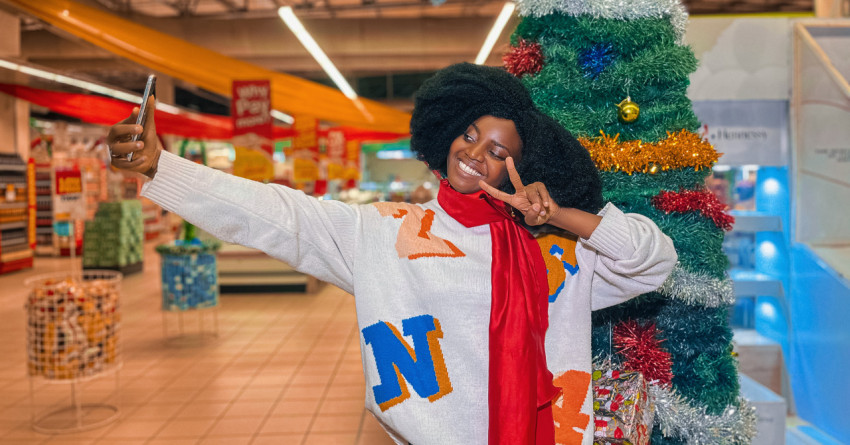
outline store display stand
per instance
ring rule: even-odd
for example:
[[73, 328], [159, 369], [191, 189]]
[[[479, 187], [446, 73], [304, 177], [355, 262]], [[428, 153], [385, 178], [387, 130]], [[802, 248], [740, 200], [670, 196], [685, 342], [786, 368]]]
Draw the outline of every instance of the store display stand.
[[[30, 290], [26, 305], [27, 315], [27, 344], [30, 385], [31, 424], [34, 431], [47, 434], [73, 433], [98, 428], [115, 421], [119, 417], [120, 359], [119, 334], [120, 316], [118, 303], [122, 275], [118, 272], [102, 270], [96, 271], [89, 270], [81, 273], [56, 273], [36, 276], [28, 279], [24, 283]], [[56, 398], [55, 393], [47, 391], [41, 394], [53, 400], [39, 400], [38, 393], [44, 388], [56, 384], [69, 384], [70, 396]], [[114, 385], [104, 385], [106, 374], [114, 377]], [[89, 394], [99, 397], [99, 401], [84, 401]], [[37, 385], [39, 377], [50, 385]]]
[[32, 164], [26, 163], [14, 154], [0, 154], [0, 274], [33, 267], [33, 249], [35, 242], [34, 236], [35, 210], [34, 175]]
[[[218, 315], [219, 291], [216, 253], [220, 247], [219, 242], [201, 242], [196, 239], [192, 241], [179, 240], [172, 243], [160, 245], [156, 248], [162, 259], [162, 302], [163, 336], [167, 342], [187, 340], [184, 317], [185, 312], [193, 312], [197, 314], [198, 328], [196, 339], [206, 340], [218, 338]], [[169, 318], [177, 318], [177, 335], [171, 335], [169, 327]], [[212, 314], [212, 331], [206, 330], [205, 313]], [[169, 317], [169, 313], [176, 317]]]
[[[162, 310], [163, 332], [163, 338], [168, 343], [186, 342], [190, 338], [185, 327], [184, 315], [187, 311], [182, 310], [170, 311]], [[195, 340], [201, 340], [202, 342], [214, 340], [219, 337], [218, 310], [218, 306], [207, 308], [191, 309], [197, 314], [198, 328], [194, 337]], [[205, 313], [211, 314], [212, 321], [211, 326], [211, 330], [208, 331], [206, 327], [209, 322], [205, 323]], [[169, 318], [176, 318], [177, 329], [175, 334], [173, 328], [169, 329]]]
[[30, 390], [31, 424], [34, 431], [46, 434], [60, 434], [80, 432], [98, 428], [109, 424], [118, 419], [120, 413], [118, 399], [120, 394], [119, 387], [119, 374], [116, 369], [114, 373], [114, 389], [112, 395], [108, 398], [114, 402], [94, 403], [83, 403], [84, 391], [82, 387], [85, 381], [75, 380], [69, 381], [71, 396], [70, 404], [58, 407], [42, 414], [36, 412], [36, 397], [35, 376], [30, 378]]

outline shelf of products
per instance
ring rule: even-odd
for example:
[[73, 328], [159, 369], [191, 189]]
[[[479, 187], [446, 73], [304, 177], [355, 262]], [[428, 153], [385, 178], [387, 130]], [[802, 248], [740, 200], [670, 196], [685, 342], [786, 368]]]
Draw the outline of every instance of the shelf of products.
[[50, 162], [40, 162], [34, 161], [35, 188], [36, 202], [35, 217], [36, 221], [35, 244], [35, 253], [39, 255], [52, 255], [55, 251], [53, 239], [53, 215], [52, 168]]
[[0, 202], [0, 273], [4, 273], [33, 267], [33, 249], [35, 230], [34, 225], [35, 221], [34, 212], [35, 203], [34, 182], [34, 173], [32, 168], [15, 154], [0, 154], [0, 190], [4, 191]]
[[[107, 199], [107, 172], [104, 164], [100, 159], [93, 157], [80, 157], [49, 161], [34, 161], [36, 198], [35, 231], [35, 253], [41, 255], [70, 255], [70, 246], [75, 243], [77, 256], [82, 253], [82, 248], [84, 224], [82, 220], [91, 220], [94, 216], [99, 203]], [[60, 213], [57, 209], [57, 171], [65, 174], [72, 172], [79, 177], [79, 191], [82, 195], [81, 204], [84, 208], [75, 218], [65, 212]]]
[[92, 220], [97, 211], [99, 203], [107, 200], [107, 178], [105, 166], [101, 160], [96, 158], [79, 158], [75, 161], [81, 171], [84, 199], [86, 210], [86, 220]]

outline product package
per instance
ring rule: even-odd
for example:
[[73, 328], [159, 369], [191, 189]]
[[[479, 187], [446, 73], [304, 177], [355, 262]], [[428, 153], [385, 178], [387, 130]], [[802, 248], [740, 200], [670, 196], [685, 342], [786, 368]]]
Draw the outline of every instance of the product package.
[[641, 373], [615, 370], [610, 368], [606, 370], [596, 370], [593, 374], [594, 408], [595, 426], [594, 445], [648, 445], [652, 429], [654, 414], [654, 408], [648, 397], [647, 382]]

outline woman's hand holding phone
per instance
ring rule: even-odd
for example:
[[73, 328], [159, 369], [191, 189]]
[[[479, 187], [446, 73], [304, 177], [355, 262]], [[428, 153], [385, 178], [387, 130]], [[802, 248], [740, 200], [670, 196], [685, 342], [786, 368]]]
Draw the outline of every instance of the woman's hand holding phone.
[[[154, 177], [161, 149], [157, 136], [154, 116], [155, 106], [155, 96], [150, 96], [146, 105], [148, 110], [144, 126], [136, 124], [139, 108], [134, 108], [130, 116], [112, 126], [107, 137], [107, 144], [110, 150], [112, 165], [117, 168], [142, 173], [150, 178]], [[134, 135], [141, 135], [136, 142], [132, 140]], [[128, 160], [128, 155], [132, 153], [132, 160]]]

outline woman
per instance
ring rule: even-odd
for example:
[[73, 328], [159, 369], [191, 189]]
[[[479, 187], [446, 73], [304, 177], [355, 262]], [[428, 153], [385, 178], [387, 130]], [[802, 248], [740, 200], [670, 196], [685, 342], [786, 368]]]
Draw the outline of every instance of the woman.
[[[626, 215], [610, 204], [601, 210], [600, 181], [588, 154], [568, 132], [535, 108], [527, 91], [515, 77], [497, 69], [461, 63], [446, 68], [427, 81], [417, 94], [411, 124], [411, 147], [442, 179], [437, 199], [424, 204], [381, 203], [359, 206], [318, 200], [291, 189], [244, 180], [188, 162], [159, 149], [152, 118], [144, 129], [132, 124], [136, 115], [112, 127], [109, 137], [114, 166], [146, 174], [150, 179], [142, 194], [224, 240], [258, 248], [302, 271], [341, 287], [355, 296], [367, 390], [366, 405], [396, 442], [422, 444], [515, 444], [592, 443], [590, 312], [658, 288], [677, 261], [671, 241], [648, 219], [639, 215]], [[530, 227], [550, 226], [575, 234], [580, 240], [547, 236], [539, 244], [515, 218]], [[124, 142], [142, 132], [141, 143]], [[134, 161], [124, 160], [132, 150]]]

